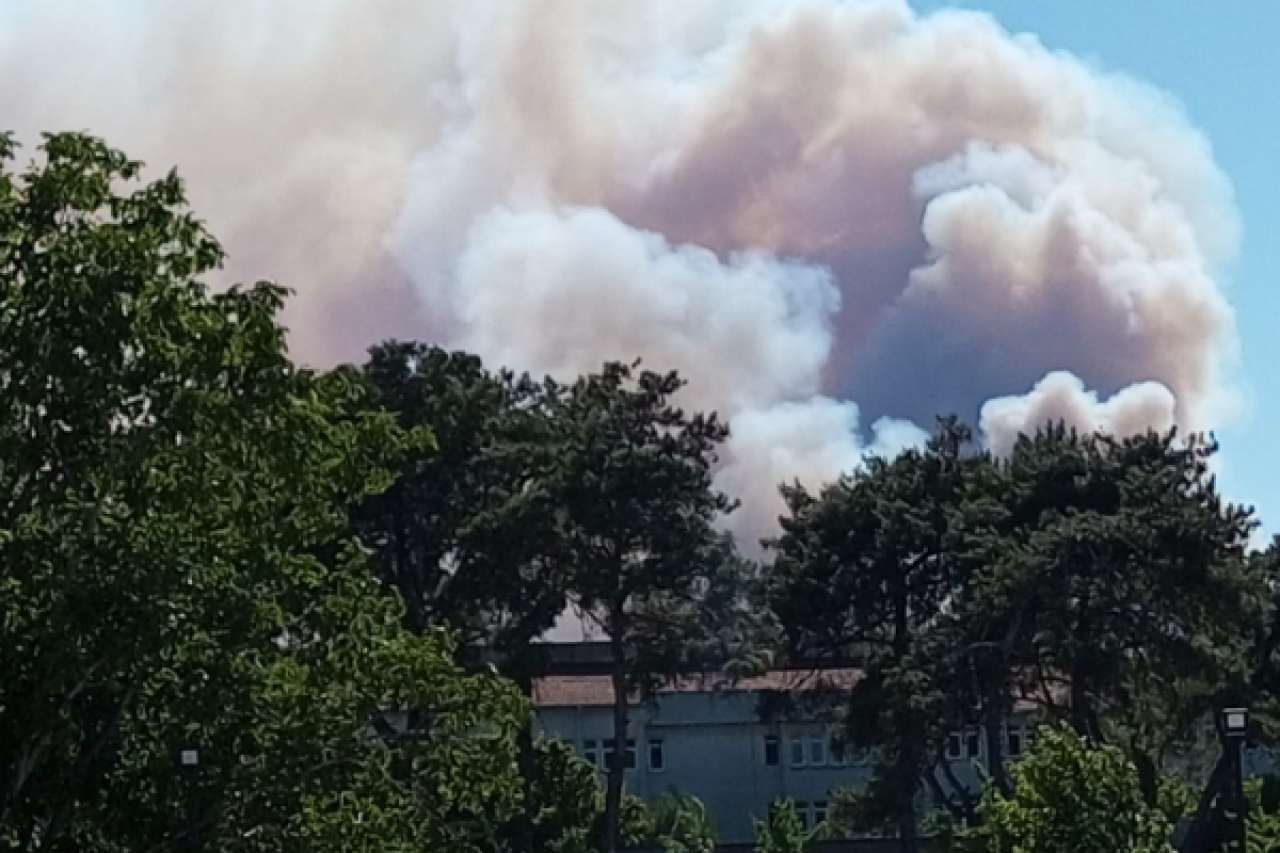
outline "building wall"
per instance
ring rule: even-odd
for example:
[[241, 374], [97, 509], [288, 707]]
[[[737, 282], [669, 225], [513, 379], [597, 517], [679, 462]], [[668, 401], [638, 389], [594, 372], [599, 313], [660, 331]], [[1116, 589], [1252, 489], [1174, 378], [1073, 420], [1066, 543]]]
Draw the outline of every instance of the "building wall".
[[[750, 841], [754, 836], [753, 820], [765, 818], [772, 803], [785, 798], [805, 804], [812, 819], [821, 804], [829, 802], [835, 789], [865, 783], [870, 773], [869, 761], [834, 758], [825, 727], [813, 722], [768, 723], [759, 719], [756, 696], [743, 691], [666, 694], [655, 704], [633, 708], [630, 717], [630, 737], [636, 743], [636, 768], [627, 772], [627, 791], [651, 801], [672, 787], [702, 800], [714, 817], [721, 841]], [[598, 767], [605, 768], [598, 744], [612, 737], [612, 710], [606, 706], [541, 708], [538, 713], [538, 729], [572, 743], [580, 754], [587, 754], [589, 745], [594, 744]], [[650, 767], [649, 741], [661, 741], [662, 769]], [[766, 762], [766, 738], [777, 738], [776, 765]], [[793, 761], [791, 742], [798, 739], [804, 750], [803, 762]], [[814, 762], [815, 739], [819, 762]]]
[[[704, 801], [713, 817], [722, 843], [749, 843], [754, 837], [754, 820], [765, 818], [772, 803], [789, 798], [803, 807], [811, 821], [818, 817], [818, 805], [832, 802], [837, 789], [862, 786], [870, 779], [872, 764], [865, 755], [835, 759], [825, 726], [815, 718], [762, 719], [758, 692], [706, 691], [661, 694], [656, 702], [631, 709], [630, 734], [636, 745], [636, 767], [627, 773], [626, 789], [650, 802], [672, 787]], [[612, 737], [612, 708], [597, 705], [577, 707], [540, 707], [536, 725], [543, 732], [572, 743], [580, 755], [594, 742], [597, 767], [605, 771], [600, 745]], [[951, 773], [960, 786], [976, 793], [989, 750], [982, 732], [976, 730], [957, 732], [947, 752]], [[1031, 749], [1033, 717], [1024, 714], [1011, 717], [1003, 751], [1013, 761]], [[1248, 749], [1244, 768], [1250, 777], [1275, 771], [1275, 759], [1268, 751]], [[1218, 754], [1211, 720], [1206, 725], [1203, 747], [1210, 767]], [[649, 741], [662, 741], [662, 768], [650, 767]], [[771, 737], [777, 745], [777, 763], [766, 761], [766, 743]], [[793, 744], [798, 742], [802, 753], [793, 754]], [[816, 739], [819, 761], [813, 761]]]

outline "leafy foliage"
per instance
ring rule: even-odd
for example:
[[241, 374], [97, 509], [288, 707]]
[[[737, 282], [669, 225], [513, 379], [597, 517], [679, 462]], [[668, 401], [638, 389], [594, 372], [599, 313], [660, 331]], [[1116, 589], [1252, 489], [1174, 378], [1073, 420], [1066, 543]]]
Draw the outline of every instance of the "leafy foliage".
[[948, 732], [971, 725], [983, 728], [992, 783], [1007, 794], [1012, 784], [1000, 748], [1005, 721], [1015, 702], [1034, 702], [1052, 720], [1068, 721], [1078, 733], [1117, 744], [1136, 762], [1148, 804], [1157, 802], [1162, 757], [1249, 674], [1249, 658], [1269, 607], [1262, 570], [1245, 556], [1253, 523], [1250, 512], [1223, 502], [1208, 469], [1216, 447], [1199, 439], [1152, 433], [1125, 439], [1080, 435], [1055, 425], [1020, 440], [1006, 460], [963, 450], [969, 432], [953, 421], [944, 421], [929, 447], [888, 460], [875, 459], [813, 498], [800, 488], [786, 490], [791, 512], [780, 538], [772, 601], [792, 647], [858, 655], [865, 675], [848, 695], [848, 736], [855, 746], [878, 749], [875, 780], [844, 811], [863, 827], [897, 822], [903, 838], [912, 833], [916, 798], [922, 783], [958, 817], [972, 817], [974, 802], [951, 772], [940, 747]]
[[822, 831], [821, 827], [810, 830], [806, 830], [794, 802], [790, 800], [784, 800], [774, 804], [767, 821], [755, 821], [756, 853], [806, 853], [813, 841], [817, 840]]
[[[527, 835], [512, 821], [501, 830], [495, 851], [535, 850], [539, 853], [596, 853], [599, 826], [604, 814], [604, 793], [594, 766], [577, 755], [571, 745], [553, 738], [539, 738], [534, 744], [533, 772], [518, 811], [528, 819], [534, 831]], [[653, 821], [643, 802], [631, 795], [623, 800], [620, 835], [621, 843], [624, 848], [637, 847], [653, 837]]]
[[[346, 528], [351, 505], [385, 485], [408, 439], [389, 417], [370, 413], [360, 388], [342, 376], [317, 376], [290, 365], [276, 316], [285, 292], [266, 284], [211, 295], [198, 280], [222, 260], [218, 245], [186, 209], [177, 176], [138, 186], [139, 164], [86, 135], [47, 136], [41, 161], [19, 175], [0, 170], [0, 547], [0, 840], [16, 849], [121, 851], [175, 846], [197, 838], [211, 848], [249, 850], [464, 850], [515, 803], [511, 732], [525, 712], [519, 696], [492, 677], [466, 677], [451, 663], [452, 645], [438, 632], [415, 638], [400, 629], [401, 606], [378, 589]], [[419, 708], [430, 723], [419, 740], [378, 739], [369, 725], [383, 708]], [[183, 775], [176, 756], [197, 749], [199, 769]], [[0, 136], [0, 153], [7, 162], [15, 146]]]
[[714, 853], [717, 840], [714, 824], [704, 803], [695, 797], [669, 789], [658, 797], [652, 808], [654, 840], [665, 853]]
[[371, 390], [371, 402], [395, 415], [403, 429], [432, 431], [434, 444], [405, 455], [392, 487], [365, 500], [356, 515], [356, 531], [373, 554], [376, 571], [406, 600], [409, 626], [418, 632], [432, 626], [449, 626], [470, 642], [482, 642], [500, 653], [522, 655], [530, 642], [549, 629], [566, 605], [564, 579], [557, 571], [554, 508], [545, 485], [553, 457], [552, 433], [541, 386], [526, 377], [488, 373], [476, 357], [417, 344], [392, 342], [373, 349], [359, 376]]
[[[671, 652], [672, 644], [688, 643], [698, 622], [699, 605], [716, 582], [734, 564], [726, 560], [725, 543], [711, 525], [734, 505], [711, 485], [716, 450], [728, 430], [715, 416], [687, 415], [670, 401], [684, 383], [675, 373], [662, 375], [614, 363], [566, 388], [549, 383], [558, 438], [556, 471], [551, 488], [556, 501], [565, 558], [572, 569], [570, 596], [585, 618], [596, 623], [609, 639], [613, 670], [615, 743], [627, 741], [629, 694], [650, 689], [680, 656]], [[616, 851], [624, 769], [623, 750], [616, 750], [608, 774], [603, 848]]]
[[1007, 797], [990, 786], [984, 793], [979, 811], [983, 823], [965, 837], [965, 850], [999, 853], [1170, 853], [1170, 826], [1161, 811], [1145, 802], [1135, 769], [1118, 749], [1090, 744], [1069, 729], [1044, 729], [1032, 754], [1016, 766], [1014, 794]]
[[948, 545], [948, 517], [971, 470], [987, 459], [964, 452], [970, 434], [963, 426], [946, 420], [923, 451], [910, 450], [891, 460], [869, 459], [864, 470], [849, 474], [814, 497], [800, 486], [783, 489], [792, 514], [783, 520], [783, 534], [773, 545], [777, 555], [770, 598], [793, 648], [809, 653], [858, 656], [864, 675], [848, 693], [845, 717], [849, 746], [877, 754], [873, 781], [844, 810], [857, 829], [895, 827], [909, 844], [915, 833], [917, 792], [937, 761], [956, 706], [970, 708], [955, 686], [946, 613], [964, 581]]

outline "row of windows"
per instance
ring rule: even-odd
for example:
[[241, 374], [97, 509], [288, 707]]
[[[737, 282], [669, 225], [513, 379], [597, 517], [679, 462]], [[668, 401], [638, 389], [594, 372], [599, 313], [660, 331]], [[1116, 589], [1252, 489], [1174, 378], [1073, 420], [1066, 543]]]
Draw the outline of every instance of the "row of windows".
[[[840, 746], [826, 735], [791, 737], [788, 742], [789, 765], [796, 768], [809, 767], [843, 767], [852, 764], [863, 765], [867, 762], [862, 754], [850, 761]], [[613, 759], [615, 739], [584, 739], [582, 743], [582, 756], [599, 770], [607, 770]], [[646, 741], [646, 751], [649, 771], [660, 772], [665, 770], [665, 745], [663, 739], [651, 738]], [[764, 763], [768, 766], [780, 765], [781, 741], [777, 736], [767, 734], [764, 738]], [[635, 770], [637, 766], [637, 746], [635, 740], [629, 739], [626, 744], [623, 762], [625, 770]]]
[[[828, 735], [793, 736], [787, 739], [788, 762], [791, 768], [865, 766], [869, 757], [864, 753], [849, 755], [840, 744]], [[984, 737], [975, 727], [962, 732], [952, 732], [947, 740], [946, 754], [947, 760], [979, 759], [983, 756]], [[615, 744], [613, 739], [587, 739], [582, 742], [582, 756], [599, 769], [607, 770], [613, 759]], [[1007, 758], [1020, 758], [1029, 747], [1034, 734], [1028, 726], [1012, 725], [1005, 728], [1004, 749]], [[651, 738], [646, 741], [647, 766], [652, 773], [665, 771], [665, 748], [663, 739]], [[763, 739], [763, 761], [766, 766], [780, 766], [782, 754], [782, 739], [775, 735], [765, 735]], [[637, 743], [630, 738], [625, 745], [624, 768], [633, 771], [637, 766]]]
[[[582, 756], [600, 770], [607, 770], [612, 763], [615, 749], [615, 739], [598, 740], [589, 739], [582, 741]], [[665, 756], [664, 741], [660, 739], [648, 739], [647, 746], [648, 770], [658, 772], [665, 770]], [[634, 770], [637, 766], [636, 741], [628, 738], [625, 746], [624, 767], [628, 770]]]
[[[947, 740], [946, 755], [948, 760], [979, 759], [984, 755], [984, 738], [981, 731], [976, 728], [971, 728], [961, 732], [951, 732]], [[1024, 755], [1034, 738], [1034, 732], [1031, 727], [1022, 725], [1010, 725], [1005, 727], [1003, 742], [1005, 756], [1009, 758], [1018, 758]]]
[[825, 800], [811, 802], [805, 801], [795, 801], [796, 811], [805, 831], [810, 831], [825, 822], [827, 818], [828, 804]]
[[[850, 764], [863, 765], [867, 763], [867, 756], [861, 753], [851, 756], [846, 753], [842, 746], [828, 735], [794, 736], [788, 739], [788, 758], [790, 766], [794, 768], [813, 767], [844, 767]], [[764, 765], [777, 767], [780, 763], [781, 739], [774, 735], [765, 735], [764, 740]]]

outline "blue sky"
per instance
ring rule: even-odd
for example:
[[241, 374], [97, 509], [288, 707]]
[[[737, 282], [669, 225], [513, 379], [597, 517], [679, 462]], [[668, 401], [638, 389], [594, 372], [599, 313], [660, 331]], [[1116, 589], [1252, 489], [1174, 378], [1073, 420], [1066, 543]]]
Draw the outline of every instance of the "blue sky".
[[1244, 230], [1241, 253], [1224, 280], [1228, 298], [1236, 308], [1241, 340], [1241, 368], [1249, 406], [1239, 422], [1216, 433], [1223, 444], [1221, 486], [1233, 501], [1255, 505], [1268, 533], [1280, 533], [1280, 178], [1280, 2], [1271, 0], [967, 0], [948, 2], [910, 0], [922, 12], [946, 7], [988, 10], [1007, 30], [1036, 34], [1048, 48], [1067, 50], [1108, 70], [1126, 73], [1159, 87], [1181, 102], [1192, 122], [1208, 136], [1219, 164], [1233, 181]]

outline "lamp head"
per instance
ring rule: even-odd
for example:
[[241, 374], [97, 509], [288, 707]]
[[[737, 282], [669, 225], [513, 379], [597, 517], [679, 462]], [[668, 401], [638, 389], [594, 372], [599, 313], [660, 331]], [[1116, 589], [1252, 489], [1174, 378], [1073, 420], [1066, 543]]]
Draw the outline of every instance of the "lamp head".
[[1237, 738], [1242, 738], [1246, 736], [1248, 728], [1249, 717], [1248, 708], [1229, 708], [1223, 710], [1222, 715], [1223, 728], [1228, 737]]

